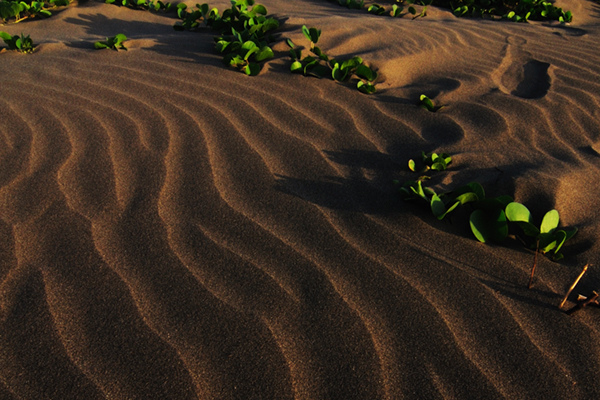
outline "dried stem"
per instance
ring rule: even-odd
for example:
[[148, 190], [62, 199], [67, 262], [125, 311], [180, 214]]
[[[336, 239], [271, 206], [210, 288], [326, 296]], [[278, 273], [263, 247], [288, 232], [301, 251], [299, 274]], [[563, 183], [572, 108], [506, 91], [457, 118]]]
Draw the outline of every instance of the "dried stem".
[[586, 272], [590, 264], [586, 264], [581, 272], [570, 287], [567, 292], [560, 304], [558, 309], [561, 309], [564, 305], [568, 297], [583, 276]]
[[594, 291], [593, 296], [584, 302], [582, 302], [578, 304], [577, 305], [566, 312], [569, 315], [571, 315], [592, 303], [597, 303], [597, 300], [600, 295], [598, 292]]
[[534, 260], [532, 268], [529, 282], [528, 287], [528, 289], [531, 289], [533, 282], [534, 273], [537, 265], [537, 262], [539, 250], [539, 238], [536, 244], [536, 250], [534, 256]]

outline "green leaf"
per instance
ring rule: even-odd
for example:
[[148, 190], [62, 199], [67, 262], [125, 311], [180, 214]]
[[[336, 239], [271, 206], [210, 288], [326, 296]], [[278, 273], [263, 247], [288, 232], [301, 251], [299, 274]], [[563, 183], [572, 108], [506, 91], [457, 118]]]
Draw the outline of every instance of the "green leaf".
[[558, 227], [559, 221], [559, 214], [557, 210], [552, 210], [547, 212], [544, 217], [541, 224], [540, 233], [550, 233], [554, 231]]
[[244, 71], [247, 75], [251, 76], [255, 76], [259, 74], [260, 70], [261, 69], [259, 64], [250, 62], [245, 68]]
[[[552, 233], [541, 233], [538, 238], [539, 242], [539, 251], [545, 254], [546, 253], [554, 249], [557, 245], [558, 237]], [[563, 239], [561, 236], [561, 240]], [[566, 238], [566, 233], [565, 236]]]
[[269, 59], [273, 58], [274, 57], [274, 53], [272, 49], [268, 46], [264, 46], [257, 51], [255, 58], [256, 61], [259, 62]]
[[363, 64], [360, 64], [357, 68], [355, 72], [356, 75], [369, 81], [370, 82], [374, 81], [377, 77], [377, 73], [367, 66]]
[[1, 38], [6, 42], [10, 41], [12, 40], [12, 36], [6, 32], [0, 31], [0, 38]]
[[410, 159], [408, 163], [408, 166], [411, 171], [415, 172], [416, 166], [415, 161], [411, 159]]
[[252, 12], [256, 14], [265, 15], [267, 14], [267, 10], [264, 5], [257, 4], [252, 8]]
[[293, 62], [290, 68], [291, 72], [302, 72], [303, 67], [301, 62], [300, 61], [297, 61]]
[[420, 97], [420, 106], [428, 110], [429, 111], [434, 111], [435, 107], [431, 99], [426, 96], [427, 95], [422, 94]]
[[479, 198], [477, 194], [473, 192], [468, 192], [458, 196], [455, 198], [459, 203], [463, 205], [471, 202], [475, 202], [479, 200]]
[[506, 206], [506, 215], [509, 221], [514, 222], [523, 222], [532, 223], [532, 217], [530, 212], [527, 207], [520, 203], [512, 202]]
[[508, 236], [508, 228], [505, 214], [503, 210], [499, 210], [495, 212], [487, 212], [478, 208], [470, 215], [470, 223], [471, 229], [475, 237], [482, 243], [497, 242], [503, 241]]
[[332, 71], [332, 78], [336, 81], [341, 82], [345, 80], [347, 78], [348, 74], [347, 72], [341, 69], [339, 64], [337, 63], [336, 63]]
[[446, 210], [445, 204], [443, 202], [439, 197], [437, 194], [434, 194], [431, 199], [430, 206], [434, 216], [440, 220], [442, 219], [445, 214]]
[[286, 44], [292, 49], [296, 48], [295, 47], [295, 45], [292, 40], [288, 38], [287, 40], [286, 38]]
[[523, 230], [523, 233], [527, 236], [533, 237], [537, 237], [541, 234], [539, 230], [536, 226], [529, 222], [523, 221], [516, 221], [518, 222], [514, 222]]
[[363, 81], [359, 81], [357, 84], [357, 89], [363, 93], [366, 94], [372, 94], [376, 92], [376, 89], [374, 85]]

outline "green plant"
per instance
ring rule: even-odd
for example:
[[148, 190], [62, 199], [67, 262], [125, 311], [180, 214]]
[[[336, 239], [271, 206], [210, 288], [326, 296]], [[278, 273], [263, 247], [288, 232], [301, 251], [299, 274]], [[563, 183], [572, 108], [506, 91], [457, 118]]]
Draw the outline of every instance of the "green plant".
[[8, 50], [14, 50], [18, 52], [26, 54], [34, 51], [35, 46], [32, 40], [29, 35], [25, 36], [21, 33], [21, 35], [16, 35], [12, 36], [6, 32], [0, 31], [0, 36], [8, 46]]
[[0, 19], [2, 23], [12, 22], [17, 23], [27, 19], [39, 17], [47, 17], [51, 16], [50, 10], [58, 7], [70, 5], [70, 0], [28, 1], [0, 0]]
[[445, 106], [436, 106], [430, 98], [424, 94], [422, 94], [421, 96], [420, 94], [419, 106], [431, 112], [436, 112]]
[[[426, 170], [442, 171], [445, 170], [452, 161], [451, 156], [446, 153], [442, 153], [438, 155], [437, 153], [426, 153], [422, 151], [421, 154], [421, 160]], [[410, 171], [416, 172], [417, 164], [413, 159], [410, 159], [408, 164]]]
[[364, 8], [364, 1], [362, 0], [359, 1], [355, 0], [337, 0], [337, 1], [339, 5], [344, 6], [350, 9], [360, 9]]
[[94, 43], [94, 47], [97, 49], [112, 49], [116, 51], [120, 49], [127, 50], [123, 43], [128, 38], [123, 34], [118, 34], [114, 36], [106, 39], [106, 41], [99, 41]]
[[534, 259], [529, 282], [528, 287], [531, 288], [534, 274], [537, 264], [537, 256], [540, 251], [542, 254], [551, 253], [554, 260], [562, 259], [563, 255], [560, 251], [566, 241], [573, 237], [577, 231], [576, 227], [570, 230], [557, 229], [560, 221], [558, 210], [550, 210], [544, 216], [539, 228], [532, 223], [533, 218], [527, 207], [520, 203], [512, 202], [506, 206], [506, 213], [508, 220], [517, 224], [521, 229], [527, 240], [523, 241], [535, 250]]
[[105, 4], [110, 4], [121, 5], [130, 8], [135, 9], [139, 9], [153, 11], [170, 11], [172, 7], [172, 3], [159, 0], [158, 1], [154, 0], [105, 0]]
[[260, 63], [274, 57], [274, 53], [269, 44], [272, 40], [271, 33], [279, 27], [279, 22], [273, 18], [267, 16], [267, 9], [261, 4], [254, 5], [254, 0], [232, 0], [230, 9], [225, 10], [221, 16], [217, 8], [212, 9], [206, 4], [196, 5], [196, 9], [190, 12], [185, 4], [178, 4], [177, 11], [181, 22], [173, 26], [177, 30], [193, 30], [198, 28], [201, 23], [219, 32], [220, 36], [215, 37], [215, 48], [218, 53], [223, 54], [223, 62], [251, 76], [257, 75], [261, 69]]
[[517, 22], [526, 22], [530, 19], [535, 20], [557, 20], [563, 23], [572, 22], [572, 13], [569, 11], [564, 11], [550, 2], [545, 0], [442, 0], [434, 0], [433, 4], [439, 6], [450, 8], [457, 17], [466, 16], [493, 17], [498, 17]]
[[523, 233], [526, 237], [532, 238], [533, 243], [529, 243], [532, 248], [537, 248], [542, 254], [552, 253], [552, 258], [556, 260], [564, 258], [560, 251], [565, 242], [574, 236], [577, 231], [576, 227], [570, 230], [558, 229], [560, 218], [557, 210], [548, 211], [544, 216], [541, 224], [539, 228], [532, 223], [532, 216], [527, 207], [520, 203], [513, 202], [508, 205], [506, 209], [506, 214], [509, 221], [516, 223], [521, 229]]
[[303, 58], [301, 49], [297, 48], [293, 41], [287, 38], [286, 42], [290, 49], [289, 53], [292, 60], [290, 68], [291, 72], [297, 72], [320, 78], [330, 76], [334, 80], [338, 82], [345, 82], [349, 80], [354, 76], [359, 79], [356, 88], [363, 93], [368, 94], [373, 94], [376, 90], [374, 82], [377, 78], [377, 73], [363, 62], [362, 58], [357, 56], [344, 60], [332, 59], [317, 46], [321, 33], [320, 29], [303, 26], [302, 31], [304, 35], [310, 42], [310, 52], [313, 54]]

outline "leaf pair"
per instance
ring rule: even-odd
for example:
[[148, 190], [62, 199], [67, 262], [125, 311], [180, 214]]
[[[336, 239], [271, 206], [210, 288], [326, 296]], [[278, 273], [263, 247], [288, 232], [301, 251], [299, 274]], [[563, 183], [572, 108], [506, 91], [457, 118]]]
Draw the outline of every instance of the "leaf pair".
[[346, 82], [354, 76], [359, 78], [357, 85], [357, 89], [363, 93], [368, 94], [374, 93], [376, 90], [374, 83], [377, 77], [377, 73], [372, 69], [363, 63], [362, 58], [356, 56], [346, 60], [340, 60], [332, 59], [326, 54], [316, 45], [321, 37], [321, 30], [313, 27], [309, 29], [305, 24], [302, 28], [303, 35], [310, 41], [310, 51], [314, 54], [302, 58], [302, 51], [298, 49], [291, 39], [285, 40], [290, 49], [289, 53], [292, 60], [290, 68], [291, 72], [295, 72], [302, 73], [306, 76], [314, 76], [320, 78], [326, 77], [329, 74], [334, 81], [341, 82]]
[[106, 38], [106, 41], [99, 41], [94, 43], [95, 49], [112, 49], [116, 51], [120, 49], [127, 50], [123, 43], [125, 41], [129, 39], [123, 34], [118, 34], [114, 36]]
[[227, 64], [240, 70], [250, 76], [258, 75], [261, 69], [260, 65], [258, 63], [274, 57], [274, 53], [270, 47], [266, 45], [261, 46], [250, 40], [243, 43], [236, 41], [230, 42], [223, 40], [218, 41], [216, 46], [218, 51], [222, 53], [227, 52], [223, 60]]
[[532, 217], [530, 211], [523, 204], [512, 202], [506, 208], [506, 213], [508, 220], [517, 224], [526, 236], [535, 239], [535, 246], [543, 253], [553, 252], [553, 259], [560, 259], [564, 256], [559, 252], [566, 241], [574, 236], [578, 229], [564, 230], [558, 229], [559, 221], [559, 214], [557, 210], [548, 211], [545, 215], [539, 228], [532, 223]]

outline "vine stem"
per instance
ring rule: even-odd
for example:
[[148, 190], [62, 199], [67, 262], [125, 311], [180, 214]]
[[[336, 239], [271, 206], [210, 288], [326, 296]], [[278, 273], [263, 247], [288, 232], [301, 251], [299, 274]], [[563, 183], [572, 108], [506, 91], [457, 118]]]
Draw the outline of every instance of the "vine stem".
[[534, 256], [534, 260], [533, 265], [531, 271], [530, 279], [528, 285], [528, 289], [531, 289], [533, 283], [533, 279], [535, 271], [537, 264], [538, 255], [539, 251], [539, 238], [536, 243], [536, 250]]

